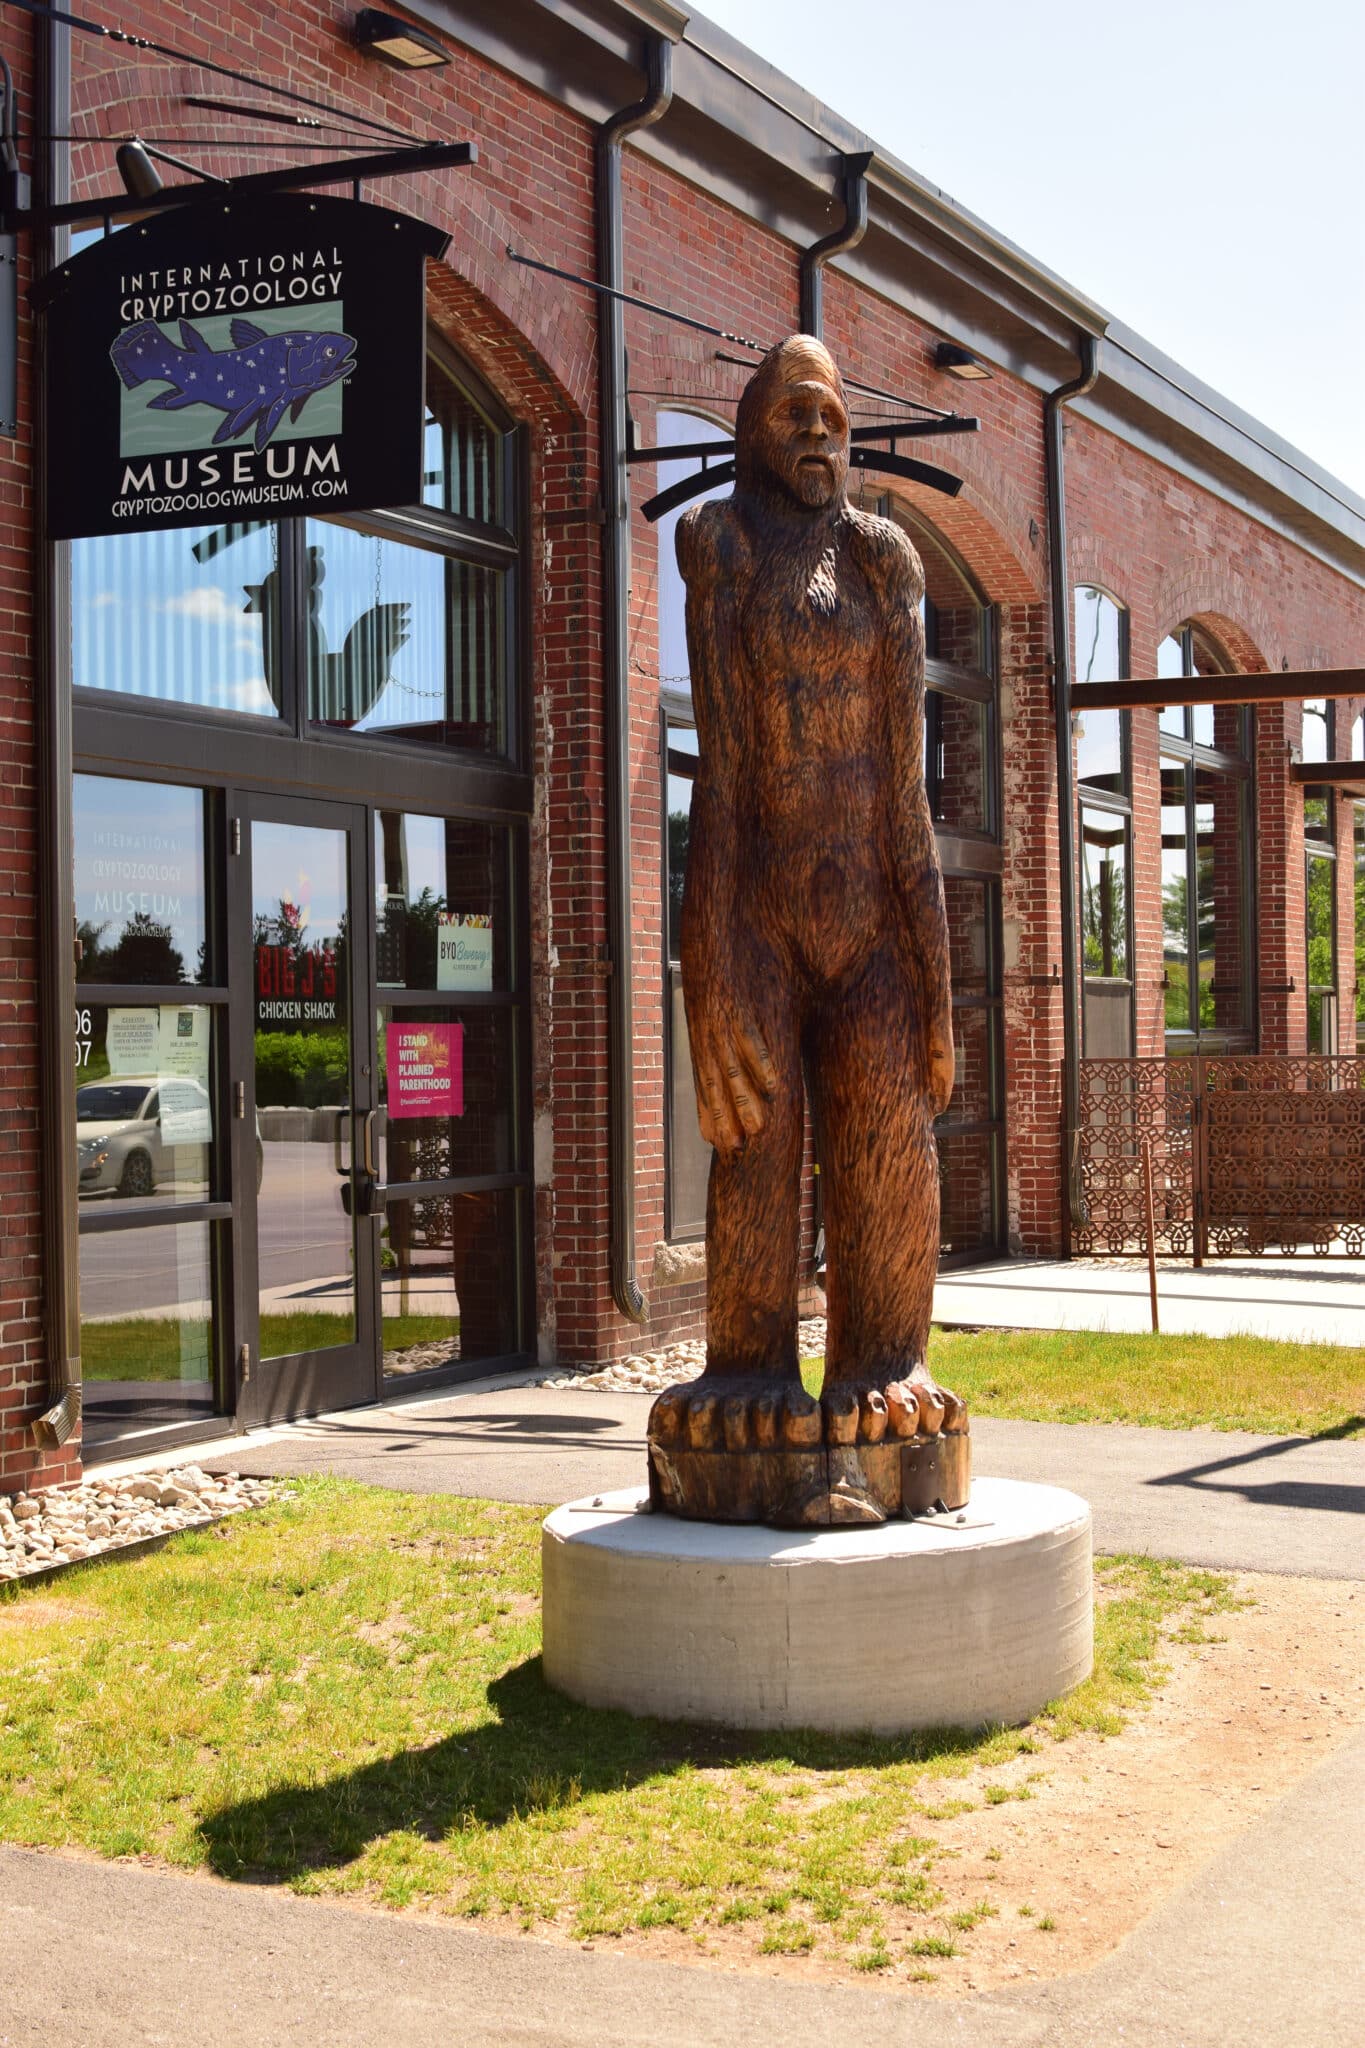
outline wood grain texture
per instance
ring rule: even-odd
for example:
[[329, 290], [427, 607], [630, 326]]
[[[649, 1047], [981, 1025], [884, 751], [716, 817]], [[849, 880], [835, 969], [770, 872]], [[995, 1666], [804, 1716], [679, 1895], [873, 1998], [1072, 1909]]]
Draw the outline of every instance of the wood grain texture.
[[[847, 503], [848, 410], [838, 369], [822, 344], [798, 335], [769, 352], [739, 402], [734, 497], [693, 508], [677, 529], [699, 746], [681, 938], [683, 984], [702, 1132], [714, 1145], [707, 1210], [708, 1362], [699, 1381], [661, 1397], [649, 1419], [651, 1478], [657, 1505], [702, 1518], [802, 1522], [876, 1520], [900, 1509], [900, 1456], [861, 1454], [966, 1431], [962, 1402], [934, 1385], [924, 1364], [939, 1240], [935, 1119], [952, 1094], [953, 1062], [947, 931], [941, 875], [923, 778], [924, 713], [923, 574], [903, 530]], [[828, 1268], [828, 1342], [824, 1395], [817, 1405], [800, 1387], [797, 1352], [800, 1168], [808, 1092], [823, 1177]], [[939, 1464], [965, 1500], [965, 1448]]]

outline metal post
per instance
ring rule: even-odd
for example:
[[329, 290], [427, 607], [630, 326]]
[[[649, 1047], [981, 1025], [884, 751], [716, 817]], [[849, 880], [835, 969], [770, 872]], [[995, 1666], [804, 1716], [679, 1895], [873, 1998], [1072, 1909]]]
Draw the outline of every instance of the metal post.
[[1144, 1137], [1142, 1143], [1147, 1258], [1149, 1283], [1151, 1323], [1153, 1333], [1159, 1333], [1159, 1326], [1154, 1210], [1152, 1147], [1150, 1137]]

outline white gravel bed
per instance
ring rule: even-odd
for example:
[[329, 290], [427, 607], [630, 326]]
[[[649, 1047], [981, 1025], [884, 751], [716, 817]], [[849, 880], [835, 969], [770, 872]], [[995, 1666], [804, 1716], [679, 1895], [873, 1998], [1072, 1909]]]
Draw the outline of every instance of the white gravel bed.
[[206, 1526], [222, 1517], [278, 1499], [285, 1490], [278, 1481], [238, 1477], [234, 1472], [215, 1477], [190, 1464], [175, 1470], [104, 1479], [97, 1474], [74, 1486], [14, 1495], [0, 1493], [0, 1582], [18, 1580], [51, 1567], [106, 1554], [128, 1544], [188, 1528]]
[[[699, 1376], [706, 1362], [706, 1344], [702, 1338], [627, 1357], [599, 1370], [555, 1375], [537, 1382], [541, 1385], [562, 1389], [589, 1389], [614, 1392], [658, 1393]], [[801, 1357], [824, 1356], [827, 1328], [823, 1318], [810, 1318], [799, 1324], [799, 1349]]]

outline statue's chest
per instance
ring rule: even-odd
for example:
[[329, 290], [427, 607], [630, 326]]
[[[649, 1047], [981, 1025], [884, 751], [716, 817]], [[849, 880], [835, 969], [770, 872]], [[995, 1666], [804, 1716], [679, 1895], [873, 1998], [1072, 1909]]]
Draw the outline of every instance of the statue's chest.
[[831, 549], [825, 554], [759, 560], [740, 621], [747, 666], [757, 685], [757, 722], [765, 743], [783, 755], [829, 755], [867, 746], [874, 718], [875, 679], [882, 635], [872, 592], [847, 555]]
[[829, 682], [840, 676], [852, 681], [869, 670], [880, 638], [879, 624], [869, 586], [846, 551], [831, 547], [823, 551], [761, 556], [754, 568], [740, 622], [746, 655], [755, 674], [762, 678]]

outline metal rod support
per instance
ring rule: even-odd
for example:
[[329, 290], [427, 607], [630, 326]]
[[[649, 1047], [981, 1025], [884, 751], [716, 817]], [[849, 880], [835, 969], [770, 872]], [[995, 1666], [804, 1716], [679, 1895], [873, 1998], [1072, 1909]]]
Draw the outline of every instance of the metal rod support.
[[[477, 161], [477, 146], [470, 141], [423, 145], [323, 163], [305, 163], [237, 178], [224, 186], [224, 198], [263, 196], [275, 192], [410, 174], [419, 171], [468, 167]], [[15, 209], [0, 224], [0, 229], [46, 231], [60, 227], [154, 213], [188, 204], [203, 204], [207, 195], [203, 183], [172, 186], [151, 197], [135, 198], [125, 193], [105, 195], [43, 207]]]
[[[853, 428], [848, 439], [853, 446], [888, 440], [893, 444], [902, 439], [934, 437], [945, 434], [972, 433], [979, 431], [981, 421], [973, 417], [950, 416], [944, 419], [920, 419]], [[633, 446], [628, 448], [626, 459], [629, 464], [696, 459], [705, 459], [733, 455], [735, 443], [731, 437], [708, 442], [681, 443], [670, 446], [643, 447]]]

